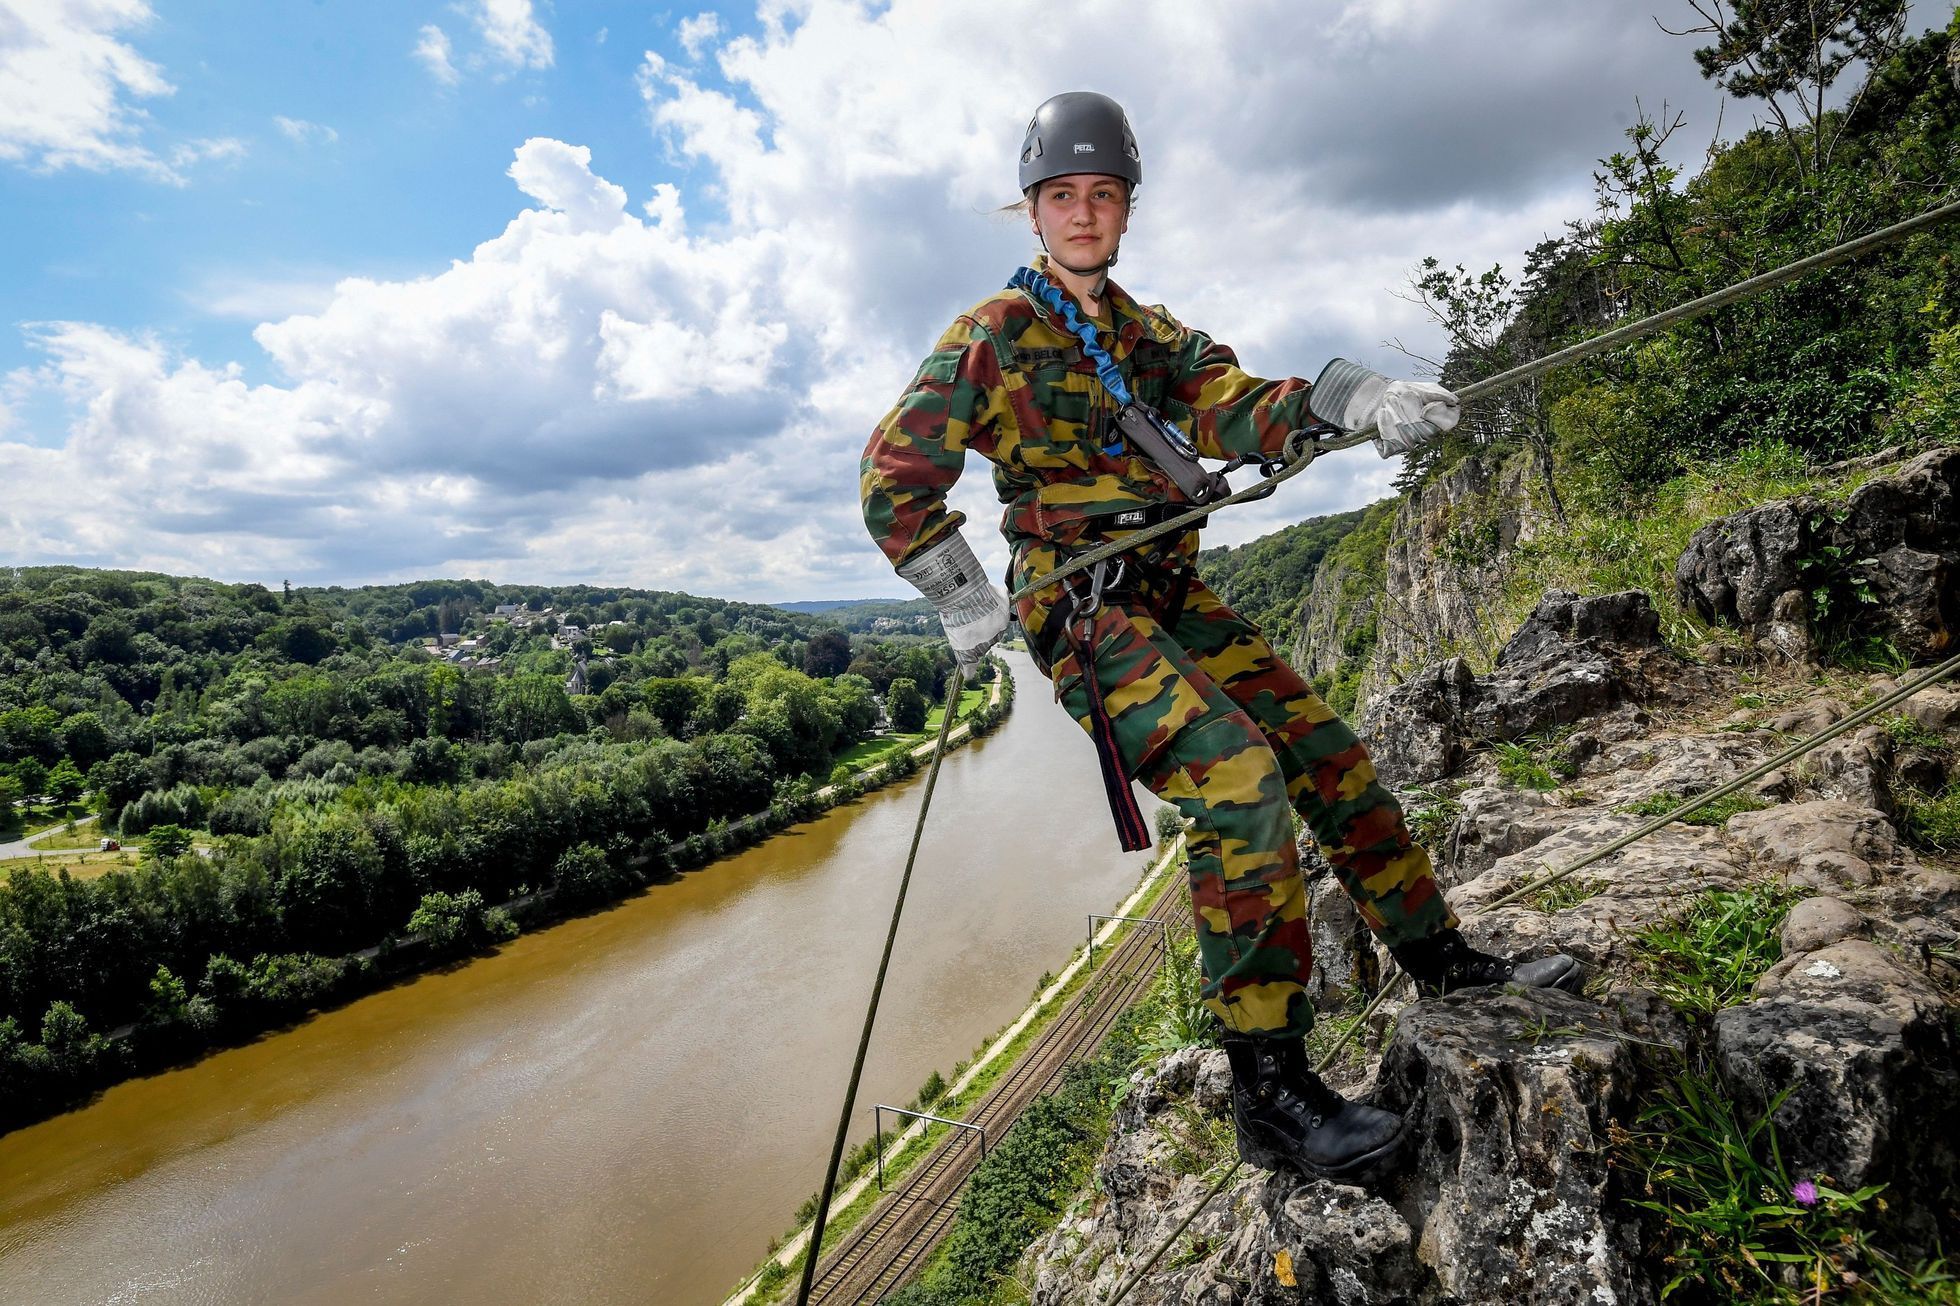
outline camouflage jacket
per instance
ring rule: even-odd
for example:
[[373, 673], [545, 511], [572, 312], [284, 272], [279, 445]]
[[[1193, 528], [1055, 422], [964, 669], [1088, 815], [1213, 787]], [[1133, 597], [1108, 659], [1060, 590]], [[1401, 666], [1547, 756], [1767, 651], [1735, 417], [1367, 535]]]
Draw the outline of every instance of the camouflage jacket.
[[[1115, 436], [1114, 405], [1080, 346], [1038, 301], [1020, 290], [1008, 288], [958, 317], [923, 363], [903, 396], [873, 432], [861, 459], [860, 488], [866, 526], [895, 567], [963, 520], [944, 503], [970, 449], [989, 459], [1018, 576], [1044, 572], [1085, 537], [1082, 547], [1122, 533], [1098, 529], [1097, 519], [1141, 505], [1187, 501], [1168, 476], [1126, 448], [1111, 456], [1102, 450]], [[1289, 431], [1308, 424], [1305, 380], [1261, 380], [1241, 371], [1231, 350], [1180, 324], [1161, 307], [1145, 308], [1111, 282], [1104, 296], [1105, 317], [1093, 323], [1136, 398], [1157, 408], [1188, 435], [1204, 457], [1223, 459], [1246, 453], [1278, 454]], [[1188, 557], [1196, 551], [1196, 531], [1168, 543], [1163, 552]]]

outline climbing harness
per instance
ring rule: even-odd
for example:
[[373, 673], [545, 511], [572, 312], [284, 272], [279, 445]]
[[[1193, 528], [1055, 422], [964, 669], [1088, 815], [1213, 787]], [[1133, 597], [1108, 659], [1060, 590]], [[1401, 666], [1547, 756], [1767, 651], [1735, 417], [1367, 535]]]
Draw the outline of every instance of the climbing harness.
[[1116, 404], [1116, 437], [1101, 448], [1109, 457], [1122, 454], [1126, 438], [1132, 451], [1169, 477], [1188, 501], [1203, 506], [1232, 493], [1225, 474], [1244, 466], [1260, 466], [1263, 475], [1271, 475], [1283, 461], [1256, 455], [1240, 455], [1216, 471], [1202, 466], [1197, 448], [1187, 436], [1153, 407], [1135, 399], [1111, 354], [1101, 345], [1093, 325], [1082, 320], [1072, 299], [1044, 275], [1031, 268], [1019, 268], [1007, 285], [1030, 294], [1062, 320], [1063, 329], [1081, 341], [1084, 354], [1094, 366], [1101, 385]]
[[[1198, 449], [1184, 433], [1152, 407], [1135, 398], [1112, 355], [1103, 347], [1093, 326], [1082, 319], [1073, 300], [1041, 272], [1023, 266], [1008, 284], [1034, 297], [1060, 320], [1065, 331], [1078, 339], [1104, 390], [1117, 406], [1114, 439], [1101, 447], [1104, 455], [1120, 456], [1127, 438], [1130, 449], [1170, 477], [1184, 498], [1201, 506], [1232, 493], [1225, 474], [1244, 466], [1258, 465], [1265, 476], [1282, 467], [1284, 459], [1242, 454], [1216, 471], [1202, 466]], [[1114, 594], [1127, 563], [1140, 572], [1144, 565], [1139, 556], [1125, 553], [1096, 563], [1086, 599], [1069, 587], [1051, 620], [1060, 620], [1063, 640], [1076, 654], [1088, 703], [1088, 729], [1095, 747], [1105, 791], [1123, 851], [1134, 853], [1150, 846], [1151, 836], [1134, 795], [1095, 669], [1095, 618], [1101, 608], [1106, 583]], [[1162, 503], [1122, 509], [1093, 520], [1102, 531], [1141, 529], [1168, 519], [1181, 511], [1177, 503]], [[1164, 625], [1174, 627], [1190, 580], [1189, 563], [1175, 564]]]
[[[1959, 216], [1958, 200], [1615, 329], [1464, 387], [1457, 392], [1463, 404], [1496, 393], [1563, 365], [1637, 339]], [[1263, 497], [1308, 466], [1323, 451], [1356, 446], [1372, 437], [1373, 425], [1345, 435], [1323, 437], [1316, 431], [1293, 432], [1286, 442], [1284, 465], [1254, 485], [1207, 501], [1125, 537], [1091, 548], [1013, 591], [1010, 604], [1084, 572], [1149, 540], [1188, 529], [1225, 506]], [[797, 1306], [807, 1306], [821, 1249], [822, 1236], [888, 965], [953, 714], [944, 714], [876, 978], [806, 1253]], [[1744, 776], [1694, 798], [1578, 860], [1486, 905], [1489, 910], [1540, 890], [1813, 749], [1920, 690], [1960, 672], [1959, 654]], [[1228, 1169], [1140, 1268], [1103, 1306], [1118, 1306], [1244, 1164], [1241, 1160]], [[1316, 1066], [1316, 1073], [1330, 1065], [1361, 1025], [1385, 1002], [1404, 976], [1392, 965], [1379, 993]], [[956, 703], [964, 675], [956, 668], [949, 682], [948, 703]]]

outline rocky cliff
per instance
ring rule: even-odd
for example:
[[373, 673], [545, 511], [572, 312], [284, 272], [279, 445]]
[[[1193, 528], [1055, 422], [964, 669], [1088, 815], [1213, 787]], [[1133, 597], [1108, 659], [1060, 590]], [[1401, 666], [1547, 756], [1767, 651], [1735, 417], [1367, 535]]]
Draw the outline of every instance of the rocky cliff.
[[[1687, 822], [1677, 822], [1570, 878], [1504, 906], [1498, 900], [1691, 796], [1739, 775], [1896, 685], [1890, 675], [1815, 672], [1735, 647], [1727, 658], [1691, 662], [1664, 648], [1647, 596], [1550, 594], [1480, 671], [1462, 656], [1431, 663], [1371, 704], [1365, 722], [1385, 771], [1423, 794], [1423, 827], [1466, 933], [1482, 946], [1527, 955], [1564, 949], [1589, 963], [1587, 995], [1489, 990], [1412, 1003], [1394, 996], [1329, 1078], [1410, 1121], [1404, 1165], [1370, 1190], [1241, 1167], [1128, 1299], [1138, 1303], [1603, 1302], [1797, 1300], [1800, 1292], [1868, 1300], [1947, 1300], [1904, 1285], [1960, 1235], [1960, 827], [1950, 786], [1960, 747], [1960, 688], [1932, 688]], [[1135, 1074], [1095, 1180], [1016, 1275], [1037, 1302], [1101, 1301], [1174, 1231], [1234, 1159], [1223, 1053], [1195, 1046]], [[1954, 592], [1949, 473], [1960, 454], [1921, 458], [1825, 517], [1889, 585], [1886, 607], [1920, 653], [1950, 647]], [[1323, 879], [1314, 895], [1320, 1005], [1350, 1011], [1378, 985], [1384, 957], [1356, 939], [1352, 916]], [[1679, 572], [1696, 594], [1745, 593], [1762, 567], [1765, 508], [1699, 536]], [[1397, 525], [1446, 542], [1479, 474], [1463, 473], [1468, 496], [1407, 505]], [[1444, 564], [1411, 551], [1393, 573], [1407, 595], [1446, 590]], [[1471, 630], [1478, 611], [1450, 597], [1426, 631]], [[1523, 513], [1496, 531], [1536, 529]], [[1815, 524], [1812, 504], [1783, 511]]]
[[1356, 702], [1364, 702], [1419, 667], [1456, 654], [1487, 667], [1503, 641], [1503, 594], [1516, 550], [1536, 538], [1554, 522], [1528, 451], [1505, 460], [1470, 457], [1393, 505], [1377, 505], [1380, 516], [1331, 553], [1314, 580], [1290, 643], [1293, 664], [1325, 684], [1347, 676]]

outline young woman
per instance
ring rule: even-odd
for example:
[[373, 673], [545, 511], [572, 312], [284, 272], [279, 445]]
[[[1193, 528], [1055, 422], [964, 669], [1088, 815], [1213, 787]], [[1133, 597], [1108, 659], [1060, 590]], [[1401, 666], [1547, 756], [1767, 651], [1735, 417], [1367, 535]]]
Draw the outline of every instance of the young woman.
[[[1189, 875], [1207, 1005], [1225, 1026], [1239, 1145], [1247, 1161], [1325, 1176], [1360, 1177], [1393, 1153], [1402, 1130], [1396, 1115], [1340, 1098], [1310, 1071], [1302, 1040], [1313, 1021], [1304, 891], [1290, 815], [1297, 810], [1369, 925], [1428, 994], [1499, 982], [1575, 987], [1580, 968], [1565, 955], [1520, 964], [1468, 948], [1394, 797], [1378, 782], [1364, 746], [1255, 629], [1218, 599], [1195, 573], [1196, 531], [1151, 540], [1095, 571], [1029, 595], [1014, 613], [1064, 707], [1094, 738], [1125, 847], [1149, 843], [1128, 786], [1135, 778], [1189, 819]], [[1375, 422], [1382, 456], [1403, 452], [1456, 423], [1456, 396], [1432, 384], [1392, 380], [1337, 359], [1316, 380], [1262, 380], [1242, 372], [1230, 350], [1133, 299], [1108, 279], [1141, 177], [1140, 155], [1121, 106], [1098, 93], [1072, 92], [1045, 101], [1029, 125], [1019, 167], [1028, 218], [1046, 254], [952, 324], [870, 440], [860, 468], [865, 522], [899, 573], [934, 601], [960, 663], [972, 668], [1009, 622], [1005, 594], [986, 580], [945, 501], [970, 451], [991, 461], [1011, 554], [1007, 584], [1016, 589], [1080, 552], [1185, 511], [1211, 487], [1197, 459], [1276, 459], [1290, 433], [1325, 420], [1352, 432]]]

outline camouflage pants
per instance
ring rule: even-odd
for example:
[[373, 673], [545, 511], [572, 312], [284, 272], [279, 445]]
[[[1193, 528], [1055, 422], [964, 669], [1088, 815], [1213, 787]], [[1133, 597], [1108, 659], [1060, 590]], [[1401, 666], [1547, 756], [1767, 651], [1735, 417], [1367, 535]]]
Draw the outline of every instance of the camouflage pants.
[[[1397, 800], [1376, 778], [1371, 759], [1353, 732], [1273, 650], [1265, 637], [1193, 576], [1170, 630], [1163, 609], [1175, 594], [1160, 573], [1152, 582], [1105, 605], [1093, 618], [1093, 664], [1124, 764], [1129, 774], [1189, 819], [1188, 867], [1206, 1005], [1233, 1031], [1301, 1035], [1314, 1023], [1306, 986], [1312, 965], [1304, 889], [1291, 816], [1297, 810], [1365, 921], [1389, 945], [1420, 938], [1456, 923], [1434, 879], [1428, 854], [1410, 836]], [[1047, 628], [1055, 590], [1024, 599], [1019, 615], [1034, 647], [1049, 653], [1058, 700], [1087, 729], [1092, 708], [1075, 642]]]

